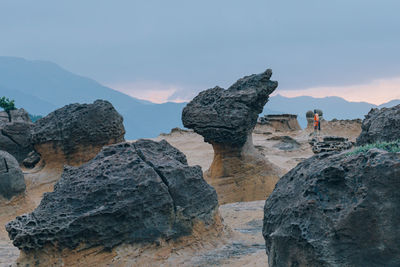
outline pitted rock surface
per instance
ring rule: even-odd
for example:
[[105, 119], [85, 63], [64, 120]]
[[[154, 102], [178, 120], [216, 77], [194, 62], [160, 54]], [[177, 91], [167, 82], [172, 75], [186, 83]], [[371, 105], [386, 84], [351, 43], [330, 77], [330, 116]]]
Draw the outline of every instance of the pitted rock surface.
[[373, 109], [366, 115], [363, 121], [362, 126], [362, 131], [360, 135], [357, 139], [357, 146], [378, 142], [391, 141], [395, 141], [400, 139], [400, 105], [391, 108]]
[[14, 245], [23, 250], [39, 249], [48, 244], [61, 248], [76, 248], [80, 243], [87, 247], [101, 246], [111, 248], [122, 243], [130, 243], [153, 242], [160, 238], [171, 239], [190, 234], [196, 221], [213, 224], [218, 203], [215, 190], [204, 181], [200, 166], [188, 166], [185, 155], [165, 141], [157, 142], [146, 140], [140, 140], [134, 143], [126, 142], [104, 147], [100, 153], [89, 162], [78, 167], [65, 167], [62, 177], [56, 184], [53, 192], [45, 194], [39, 206], [30, 214], [20, 216], [5, 226]]
[[258, 114], [262, 112], [264, 106], [267, 102], [271, 93], [278, 87], [278, 82], [269, 80], [272, 74], [272, 70], [268, 70], [260, 74], [247, 76], [239, 80], [226, 90], [218, 86], [214, 88], [203, 91], [190, 102], [183, 110], [182, 116], [183, 126], [193, 129], [197, 133], [203, 136], [205, 141], [211, 143], [228, 144], [240, 146], [244, 145], [249, 135], [257, 123]]
[[317, 154], [327, 152], [331, 152], [335, 151], [338, 152], [350, 149], [353, 147], [354, 143], [349, 141], [347, 138], [335, 136], [325, 136], [322, 141], [316, 137], [311, 139], [308, 143], [312, 146], [312, 150], [314, 154]]
[[319, 154], [301, 163], [280, 179], [273, 192], [267, 200], [264, 209], [264, 216], [263, 235], [266, 241], [266, 247], [270, 267], [283, 266], [400, 266], [400, 233], [399, 229], [400, 219], [400, 153], [390, 153], [381, 150], [373, 149], [367, 152], [351, 155], [345, 152], [339, 154], [327, 153]]
[[34, 125], [32, 132], [32, 143], [36, 146], [47, 143], [52, 143], [56, 146], [60, 146], [65, 155], [73, 153], [78, 146], [96, 146], [109, 144], [111, 139], [115, 143], [123, 141], [125, 132], [123, 124], [123, 118], [108, 101], [101, 100], [97, 100], [92, 104], [71, 104], [63, 107], [38, 120]]
[[33, 149], [30, 140], [30, 131], [33, 125], [29, 117], [27, 112], [23, 109], [19, 109], [15, 110], [10, 110], [10, 118], [6, 112], [0, 112], [0, 150], [6, 151], [15, 157], [20, 164]]
[[10, 154], [5, 151], [0, 151], [0, 195], [8, 199], [24, 192], [26, 188], [24, 177], [22, 172], [16, 159]]

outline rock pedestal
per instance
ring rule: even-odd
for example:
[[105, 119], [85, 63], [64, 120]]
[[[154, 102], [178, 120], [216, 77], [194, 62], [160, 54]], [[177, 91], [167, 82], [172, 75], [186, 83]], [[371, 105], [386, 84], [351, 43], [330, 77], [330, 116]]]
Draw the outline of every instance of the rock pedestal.
[[108, 101], [98, 100], [91, 104], [70, 104], [51, 113], [45, 117], [37, 121], [32, 129], [32, 142], [36, 151], [40, 154], [46, 165], [61, 168], [64, 164], [77, 166], [90, 160], [100, 151], [103, 146], [124, 141], [125, 130], [123, 124], [123, 118]]
[[296, 131], [301, 130], [301, 128], [297, 120], [297, 115], [291, 114], [278, 114], [276, 115], [263, 115], [265, 116], [259, 118], [259, 124], [264, 125], [270, 126], [271, 127], [276, 131], [283, 132], [292, 131]]
[[24, 177], [22, 172], [16, 159], [10, 154], [4, 151], [0, 151], [0, 196], [1, 196], [7, 199], [11, 199], [12, 197], [20, 194], [24, 192], [26, 188]]
[[379, 142], [385, 142], [395, 141], [400, 139], [400, 105], [396, 106], [391, 108], [373, 109], [366, 115], [362, 123], [362, 131], [360, 135], [357, 139], [357, 146]]
[[[40, 204], [32, 213], [20, 216], [5, 226], [14, 245], [23, 250], [25, 259], [31, 255], [37, 255], [36, 262], [43, 263], [56, 256], [44, 253], [51, 248], [61, 251], [65, 249], [71, 251], [75, 249], [82, 250], [100, 247], [109, 250], [123, 244], [150, 244], [166, 240], [171, 240], [190, 235], [197, 223], [212, 227], [218, 215], [218, 202], [215, 190], [205, 182], [200, 166], [188, 166], [185, 155], [165, 141], [157, 142], [146, 140], [140, 140], [134, 143], [121, 143], [104, 147], [100, 153], [89, 162], [78, 167], [65, 167], [63, 174], [54, 187], [54, 192], [45, 194]], [[60, 253], [59, 263], [64, 261]]]
[[279, 177], [280, 169], [269, 162], [255, 150], [252, 141], [251, 134], [257, 122], [258, 114], [262, 112], [264, 106], [268, 100], [269, 96], [277, 87], [277, 82], [269, 80], [272, 74], [271, 69], [260, 74], [247, 76], [239, 80], [226, 90], [219, 87], [203, 91], [190, 102], [183, 110], [182, 119], [184, 126], [193, 130], [204, 137], [204, 141], [213, 145], [214, 151], [214, 159], [209, 170], [205, 173], [207, 181], [216, 189], [220, 203], [257, 200], [264, 199], [272, 190]]
[[400, 153], [390, 153], [381, 150], [373, 149], [367, 152], [349, 155], [345, 152], [339, 154], [331, 153], [319, 154], [302, 162], [279, 180], [273, 192], [265, 203], [263, 233], [266, 243], [266, 249], [270, 267], [285, 266], [400, 266], [400, 233], [399, 229], [400, 219], [400, 179]]

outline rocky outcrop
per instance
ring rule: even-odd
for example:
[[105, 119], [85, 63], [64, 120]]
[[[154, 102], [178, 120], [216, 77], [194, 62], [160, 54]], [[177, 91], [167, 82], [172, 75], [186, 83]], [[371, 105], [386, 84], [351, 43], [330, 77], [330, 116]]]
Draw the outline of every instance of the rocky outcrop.
[[182, 117], [183, 125], [193, 130], [204, 137], [204, 141], [212, 144], [214, 151], [214, 160], [206, 174], [207, 181], [216, 188], [221, 203], [256, 200], [265, 198], [272, 190], [278, 178], [279, 168], [270, 163], [254, 149], [251, 134], [257, 122], [258, 114], [262, 112], [264, 106], [268, 100], [269, 96], [276, 88], [278, 83], [270, 80], [272, 73], [271, 69], [260, 74], [247, 76], [239, 80], [226, 90], [217, 86], [217, 87], [203, 91], [190, 102], [183, 110]]
[[33, 124], [30, 119], [27, 112], [23, 109], [19, 109], [10, 111], [10, 116], [5, 112], [0, 112], [0, 150], [6, 151], [15, 157], [20, 164], [33, 149], [30, 140], [30, 131]]
[[286, 151], [291, 151], [299, 149], [301, 146], [301, 144], [291, 137], [289, 136], [274, 136], [270, 138], [267, 140], [276, 141], [280, 141], [273, 147]]
[[312, 147], [313, 154], [317, 154], [326, 152], [330, 152], [334, 151], [339, 152], [345, 150], [351, 149], [353, 147], [354, 143], [350, 142], [347, 138], [335, 136], [325, 136], [322, 141], [318, 139], [320, 138], [315, 137], [310, 140], [309, 143]]
[[98, 100], [91, 104], [70, 104], [53, 112], [36, 122], [32, 130], [32, 142], [36, 151], [41, 155], [47, 165], [52, 164], [61, 167], [65, 164], [76, 166], [86, 162], [93, 158], [99, 152], [103, 146], [124, 141], [125, 130], [123, 124], [123, 118], [108, 101]]
[[152, 243], [190, 235], [195, 224], [213, 225], [218, 207], [217, 195], [214, 189], [205, 182], [200, 166], [188, 167], [185, 155], [165, 141], [157, 142], [146, 140], [140, 140], [134, 143], [125, 142], [104, 147], [98, 155], [89, 162], [78, 167], [66, 166], [61, 178], [54, 187], [54, 192], [45, 194], [39, 206], [30, 214], [22, 215], [6, 225], [9, 237], [13, 240], [13, 244], [28, 254], [49, 246], [59, 249], [88, 249], [99, 246], [109, 249], [121, 244], [133, 244]]
[[384, 142], [395, 141], [400, 139], [400, 105], [396, 106], [391, 108], [373, 109], [366, 115], [362, 123], [362, 131], [360, 135], [357, 139], [357, 146], [379, 142]]
[[266, 249], [270, 267], [283, 266], [400, 266], [400, 232], [398, 228], [400, 221], [400, 179], [400, 153], [390, 153], [382, 150], [372, 149], [365, 153], [349, 154], [345, 152], [338, 154], [326, 153], [317, 155], [301, 163], [280, 179], [272, 193], [265, 203], [263, 233], [266, 243]]
[[0, 151], [0, 196], [9, 199], [24, 192], [26, 188], [24, 177], [22, 172], [16, 159], [10, 154], [5, 151]]
[[265, 116], [259, 118], [258, 123], [262, 125], [266, 125], [271, 127], [272, 128], [276, 131], [280, 132], [295, 131], [301, 130], [301, 128], [299, 124], [297, 119], [297, 115], [291, 114], [278, 114], [274, 115], [263, 115]]

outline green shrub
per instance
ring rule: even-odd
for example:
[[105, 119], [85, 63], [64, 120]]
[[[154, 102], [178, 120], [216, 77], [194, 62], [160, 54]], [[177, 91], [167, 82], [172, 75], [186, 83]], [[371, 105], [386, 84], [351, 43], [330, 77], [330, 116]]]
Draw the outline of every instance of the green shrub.
[[4, 111], [9, 112], [10, 110], [14, 110], [16, 109], [15, 105], [15, 101], [13, 100], [11, 100], [3, 96], [3, 97], [0, 98], [0, 107], [4, 109]]
[[352, 155], [369, 151], [371, 149], [376, 148], [384, 150], [390, 152], [395, 153], [400, 152], [400, 139], [395, 141], [389, 142], [378, 142], [371, 144], [366, 145], [357, 147], [352, 151], [348, 153], [348, 155]]

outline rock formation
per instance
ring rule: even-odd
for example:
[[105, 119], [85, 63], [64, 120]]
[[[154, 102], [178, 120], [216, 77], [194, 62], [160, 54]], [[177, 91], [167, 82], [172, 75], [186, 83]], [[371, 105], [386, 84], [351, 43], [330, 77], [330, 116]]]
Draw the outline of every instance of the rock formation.
[[41, 155], [47, 165], [51, 164], [56, 165], [61, 167], [65, 164], [76, 166], [88, 161], [94, 157], [101, 149], [105, 145], [123, 142], [125, 131], [122, 117], [108, 101], [98, 100], [91, 104], [70, 104], [51, 113], [45, 117], [37, 121], [32, 129], [32, 142], [36, 151]]
[[16, 159], [10, 154], [5, 151], [0, 151], [0, 195], [8, 199], [13, 197], [24, 192], [26, 187], [24, 177], [22, 172]]
[[264, 125], [266, 125], [272, 128], [276, 131], [282, 132], [291, 131], [296, 131], [301, 130], [301, 128], [297, 120], [297, 115], [291, 114], [278, 114], [276, 115], [263, 115], [265, 116], [259, 118], [259, 124]]
[[[146, 140], [140, 140], [134, 143], [125, 142], [104, 147], [96, 157], [87, 163], [77, 167], [66, 166], [61, 178], [54, 187], [54, 192], [45, 194], [39, 206], [30, 214], [20, 216], [5, 226], [14, 245], [27, 255], [40, 252], [42, 248], [50, 246], [60, 250], [64, 249], [88, 249], [99, 246], [109, 250], [121, 244], [141, 244], [158, 242], [162, 240], [174, 239], [191, 234], [194, 226], [198, 223], [213, 226], [217, 215], [218, 202], [215, 190], [204, 181], [200, 166], [188, 166], [185, 155], [165, 141], [157, 142]], [[39, 257], [38, 262], [47, 259]]]
[[33, 148], [30, 142], [30, 130], [33, 125], [29, 117], [27, 112], [23, 109], [19, 109], [10, 111], [10, 116], [5, 112], [0, 112], [0, 150], [6, 151], [15, 157], [20, 164], [33, 149]]
[[400, 153], [390, 153], [382, 150], [372, 149], [365, 153], [349, 154], [345, 152], [338, 154], [326, 153], [317, 155], [301, 163], [280, 179], [272, 193], [265, 203], [263, 233], [266, 243], [266, 248], [270, 267], [283, 266], [400, 266], [400, 232], [398, 227], [400, 223], [400, 179]]
[[377, 142], [390, 141], [394, 141], [400, 139], [400, 105], [391, 108], [373, 109], [366, 115], [362, 123], [362, 131], [360, 135], [357, 139], [357, 145], [363, 145]]
[[300, 148], [301, 144], [291, 137], [289, 136], [275, 136], [270, 138], [267, 140], [277, 141], [281, 141], [277, 144], [273, 146], [281, 150], [288, 151], [292, 151]]
[[312, 147], [313, 154], [317, 154], [326, 152], [330, 152], [334, 151], [338, 152], [352, 148], [354, 144], [346, 139], [348, 138], [333, 136], [327, 136], [323, 137], [323, 141], [321, 141], [317, 138], [312, 138], [309, 142]]
[[214, 151], [214, 160], [206, 174], [207, 181], [216, 188], [221, 203], [264, 199], [272, 190], [278, 178], [279, 169], [270, 163], [254, 149], [251, 134], [257, 122], [258, 114], [262, 112], [264, 106], [268, 100], [269, 96], [276, 88], [278, 83], [270, 80], [272, 73], [271, 69], [260, 74], [247, 76], [239, 80], [226, 90], [217, 86], [217, 87], [203, 91], [190, 102], [183, 110], [182, 117], [183, 125], [193, 130], [204, 137], [204, 141], [212, 144]]

